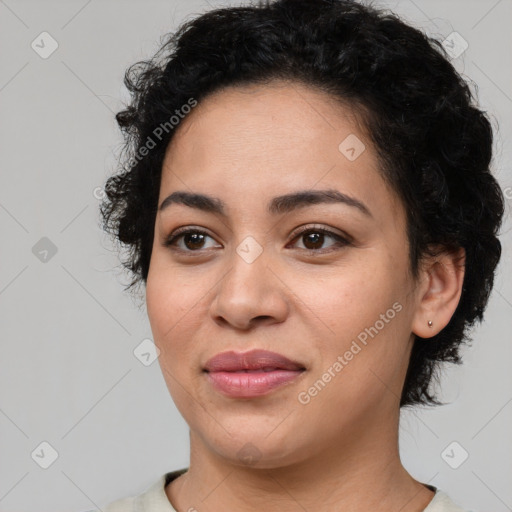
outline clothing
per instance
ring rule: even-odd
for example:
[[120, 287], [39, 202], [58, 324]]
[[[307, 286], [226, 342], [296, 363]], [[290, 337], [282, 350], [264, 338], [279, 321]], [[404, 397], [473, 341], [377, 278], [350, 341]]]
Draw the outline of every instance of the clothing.
[[[188, 470], [186, 468], [166, 473], [145, 491], [137, 496], [127, 497], [113, 502], [102, 508], [103, 512], [177, 512], [169, 501], [165, 492], [165, 488], [167, 484]], [[433, 486], [429, 486], [435, 493], [434, 498], [423, 512], [465, 512], [463, 509], [454, 504], [452, 500], [443, 492]], [[97, 511], [88, 511], [91, 512], [99, 512]]]

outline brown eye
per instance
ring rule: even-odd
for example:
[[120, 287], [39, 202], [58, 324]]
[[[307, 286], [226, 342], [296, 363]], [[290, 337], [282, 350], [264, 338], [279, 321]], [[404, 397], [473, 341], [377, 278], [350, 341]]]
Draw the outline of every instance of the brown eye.
[[184, 229], [173, 234], [163, 243], [167, 247], [171, 247], [186, 252], [196, 252], [200, 250], [208, 248], [205, 244], [207, 239], [214, 239], [206, 233], [195, 229]]
[[[325, 228], [319, 227], [308, 227], [300, 232], [295, 236], [294, 240], [301, 240], [304, 247], [297, 247], [307, 251], [320, 253], [325, 252], [329, 252], [337, 247], [343, 247], [351, 243], [345, 238]], [[325, 241], [330, 238], [335, 241], [335, 243], [323, 248]]]
[[186, 247], [192, 250], [195, 249], [201, 248], [204, 243], [205, 235], [201, 233], [197, 233], [191, 232], [193, 233], [187, 233], [183, 235], [183, 241]]
[[323, 244], [325, 234], [321, 233], [310, 232], [302, 236], [305, 245], [307, 249], [320, 249]]

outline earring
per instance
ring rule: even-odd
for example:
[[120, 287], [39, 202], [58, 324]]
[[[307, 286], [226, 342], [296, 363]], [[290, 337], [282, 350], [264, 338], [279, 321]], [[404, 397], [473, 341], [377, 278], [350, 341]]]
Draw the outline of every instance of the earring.
[[430, 319], [428, 322], [428, 326], [431, 327], [433, 326], [433, 323]]

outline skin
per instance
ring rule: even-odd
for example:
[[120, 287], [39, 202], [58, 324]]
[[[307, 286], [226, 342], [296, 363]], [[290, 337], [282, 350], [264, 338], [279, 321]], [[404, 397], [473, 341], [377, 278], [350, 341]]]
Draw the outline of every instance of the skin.
[[[356, 114], [324, 93], [298, 83], [276, 82], [265, 85], [226, 88], [204, 99], [180, 124], [165, 154], [158, 205], [173, 191], [204, 193], [221, 199], [226, 204], [226, 217], [176, 203], [158, 212], [146, 293], [147, 309], [163, 375], [174, 402], [190, 428], [190, 470], [166, 486], [166, 494], [177, 511], [262, 510], [268, 511], [422, 511], [434, 497], [432, 491], [409, 475], [400, 462], [398, 447], [399, 399], [405, 377], [414, 334], [429, 339], [449, 322], [460, 298], [464, 270], [455, 261], [464, 254], [445, 253], [423, 262], [418, 280], [410, 276], [404, 207], [380, 175], [377, 155]], [[297, 379], [258, 399], [235, 399], [222, 395], [209, 384], [202, 370], [208, 358], [228, 350], [243, 352], [256, 348], [272, 350], [303, 364], [307, 369]], [[335, 189], [364, 203], [372, 215], [344, 203], [319, 203], [277, 215], [267, 212], [267, 203], [275, 196], [310, 189]], [[308, 403], [299, 403], [298, 394], [309, 389], [365, 329], [373, 325], [397, 302], [402, 308]], [[327, 234], [317, 240], [293, 234], [299, 226], [321, 226], [351, 239], [345, 246]], [[182, 225], [204, 231], [207, 235], [200, 244], [183, 237], [173, 246], [165, 246], [165, 239]], [[352, 162], [337, 147], [351, 133], [364, 142], [366, 149]], [[256, 240], [263, 252], [250, 264], [235, 251], [248, 235]], [[249, 442], [257, 455], [256, 463], [244, 461], [238, 453]]]

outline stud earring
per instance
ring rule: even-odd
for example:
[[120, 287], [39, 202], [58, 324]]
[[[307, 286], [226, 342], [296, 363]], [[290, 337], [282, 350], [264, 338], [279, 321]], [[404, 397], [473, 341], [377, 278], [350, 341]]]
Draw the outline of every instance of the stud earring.
[[430, 319], [428, 322], [428, 326], [431, 327], [433, 326], [433, 323]]

